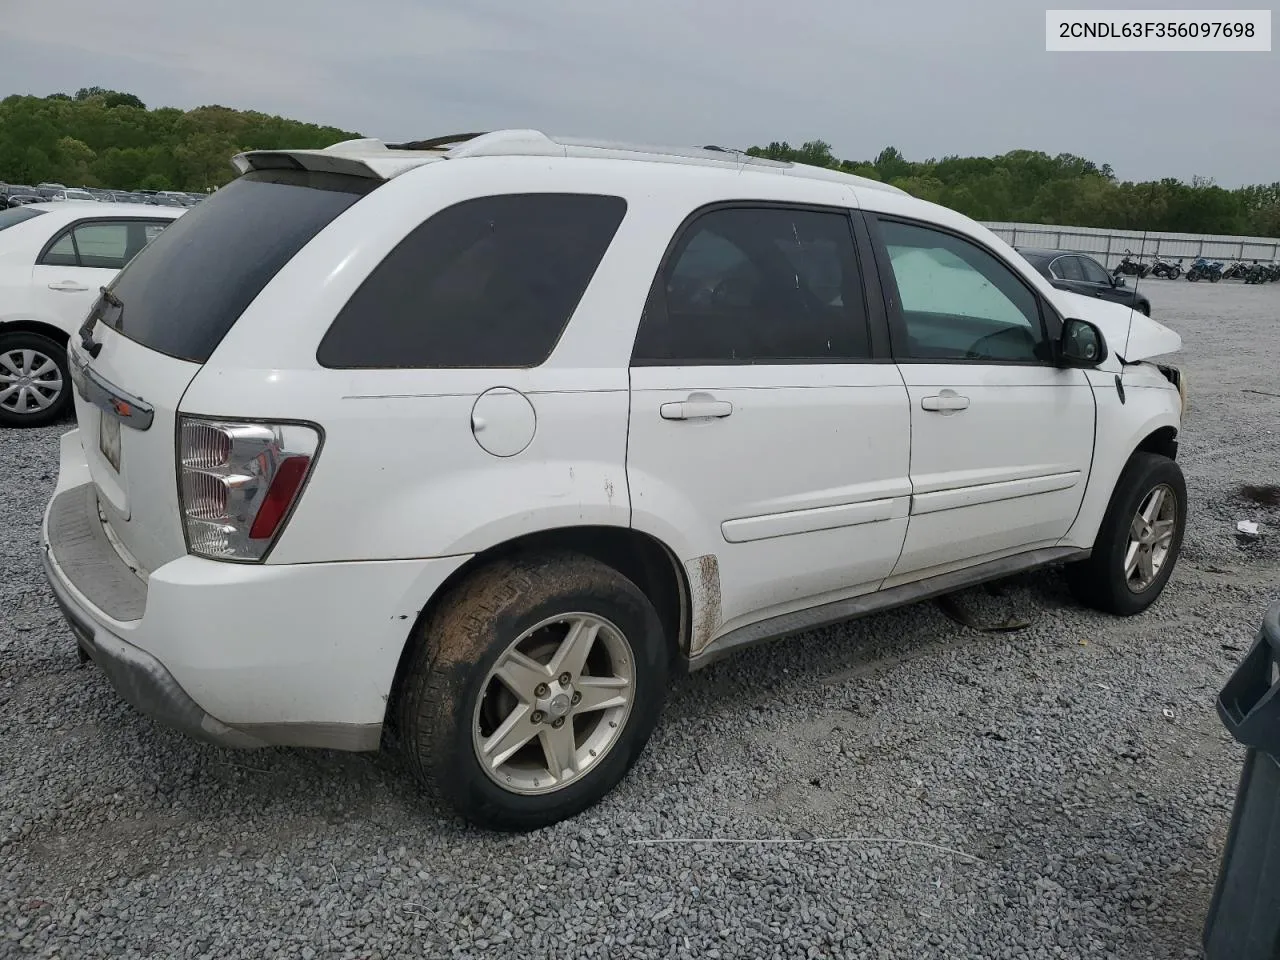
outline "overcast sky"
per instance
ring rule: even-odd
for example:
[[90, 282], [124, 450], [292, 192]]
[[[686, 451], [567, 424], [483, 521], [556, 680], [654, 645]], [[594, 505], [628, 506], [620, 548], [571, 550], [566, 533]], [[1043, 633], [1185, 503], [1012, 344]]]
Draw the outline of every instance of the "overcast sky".
[[[1280, 180], [1280, 53], [1067, 54], [1045, 52], [1045, 6], [1025, 0], [900, 0], [854, 3], [825, 0], [426, 0], [229, 0], [219, 5], [153, 0], [5, 0], [0, 94], [70, 92], [91, 84], [136, 93], [150, 106], [221, 104], [334, 125], [389, 139], [511, 127], [533, 127], [552, 133], [654, 142], [744, 147], [779, 140], [826, 139], [839, 157], [869, 159], [890, 143], [914, 160], [951, 154], [990, 155], [1018, 148], [1075, 153], [1112, 166], [1122, 179], [1211, 176], [1224, 186]], [[1212, 0], [1189, 4], [1166, 0], [1163, 7], [1210, 7]], [[1093, 0], [1094, 8], [1138, 6]]]

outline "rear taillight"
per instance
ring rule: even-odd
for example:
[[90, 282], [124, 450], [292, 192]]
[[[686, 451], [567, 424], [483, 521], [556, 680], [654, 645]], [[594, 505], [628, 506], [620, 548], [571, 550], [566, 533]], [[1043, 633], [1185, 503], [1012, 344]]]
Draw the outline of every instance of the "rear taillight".
[[309, 475], [320, 444], [319, 428], [300, 424], [225, 421], [182, 416], [179, 426], [178, 448], [180, 501], [189, 553], [213, 559], [259, 562], [278, 536]]

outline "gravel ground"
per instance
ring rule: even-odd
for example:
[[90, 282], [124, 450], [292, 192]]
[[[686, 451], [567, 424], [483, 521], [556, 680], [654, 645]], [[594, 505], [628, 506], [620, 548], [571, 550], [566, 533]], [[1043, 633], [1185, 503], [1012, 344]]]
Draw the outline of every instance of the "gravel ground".
[[[223, 752], [158, 728], [126, 707], [93, 668], [82, 668], [41, 575], [36, 551], [39, 517], [55, 479], [58, 428], [0, 435], [0, 933], [0, 956], [216, 958], [478, 956], [626, 957], [1163, 958], [1195, 956], [1243, 754], [1219, 727], [1212, 701], [1280, 587], [1280, 510], [1249, 503], [1239, 486], [1274, 483], [1279, 475], [1280, 370], [1280, 288], [1144, 281], [1157, 315], [1183, 333], [1192, 400], [1181, 455], [1193, 502], [1183, 558], [1162, 600], [1142, 617], [1121, 621], [1076, 608], [1053, 573], [1030, 575], [960, 599], [985, 617], [1026, 616], [1032, 625], [1019, 633], [985, 634], [965, 628], [928, 603], [742, 654], [678, 683], [664, 721], [636, 769], [608, 800], [575, 820], [529, 836], [489, 835], [462, 826], [425, 804], [394, 759], [301, 751]], [[1258, 542], [1238, 543], [1234, 523], [1246, 518], [1263, 524]], [[773, 843], [648, 843], [656, 840], [710, 837]]]

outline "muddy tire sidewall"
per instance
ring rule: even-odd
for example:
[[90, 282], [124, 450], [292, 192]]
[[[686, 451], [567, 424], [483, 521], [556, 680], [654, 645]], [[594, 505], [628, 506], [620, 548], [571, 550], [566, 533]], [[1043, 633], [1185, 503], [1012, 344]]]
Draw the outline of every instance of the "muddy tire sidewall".
[[[432, 652], [408, 675], [400, 724], [404, 746], [418, 775], [463, 817], [485, 828], [533, 830], [572, 816], [602, 799], [614, 788], [638, 758], [654, 729], [665, 697], [669, 657], [658, 613], [637, 586], [621, 574], [591, 558], [569, 555], [506, 562], [482, 571], [439, 607], [420, 642]], [[509, 645], [528, 629], [545, 620], [572, 612], [592, 613], [613, 623], [631, 646], [634, 670], [633, 703], [622, 730], [604, 757], [579, 778], [550, 794], [526, 795], [505, 790], [482, 768], [471, 735], [476, 707], [490, 673]]]

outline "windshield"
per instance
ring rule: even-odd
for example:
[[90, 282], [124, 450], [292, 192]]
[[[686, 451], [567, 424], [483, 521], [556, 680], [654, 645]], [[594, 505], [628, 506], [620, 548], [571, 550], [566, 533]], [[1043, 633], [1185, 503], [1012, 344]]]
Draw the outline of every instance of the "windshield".
[[102, 299], [93, 311], [97, 318], [142, 345], [175, 358], [204, 363], [241, 314], [282, 267], [322, 229], [378, 185], [379, 181], [322, 173], [287, 170], [249, 172], [181, 216], [128, 264], [109, 286], [117, 305], [105, 311]]

